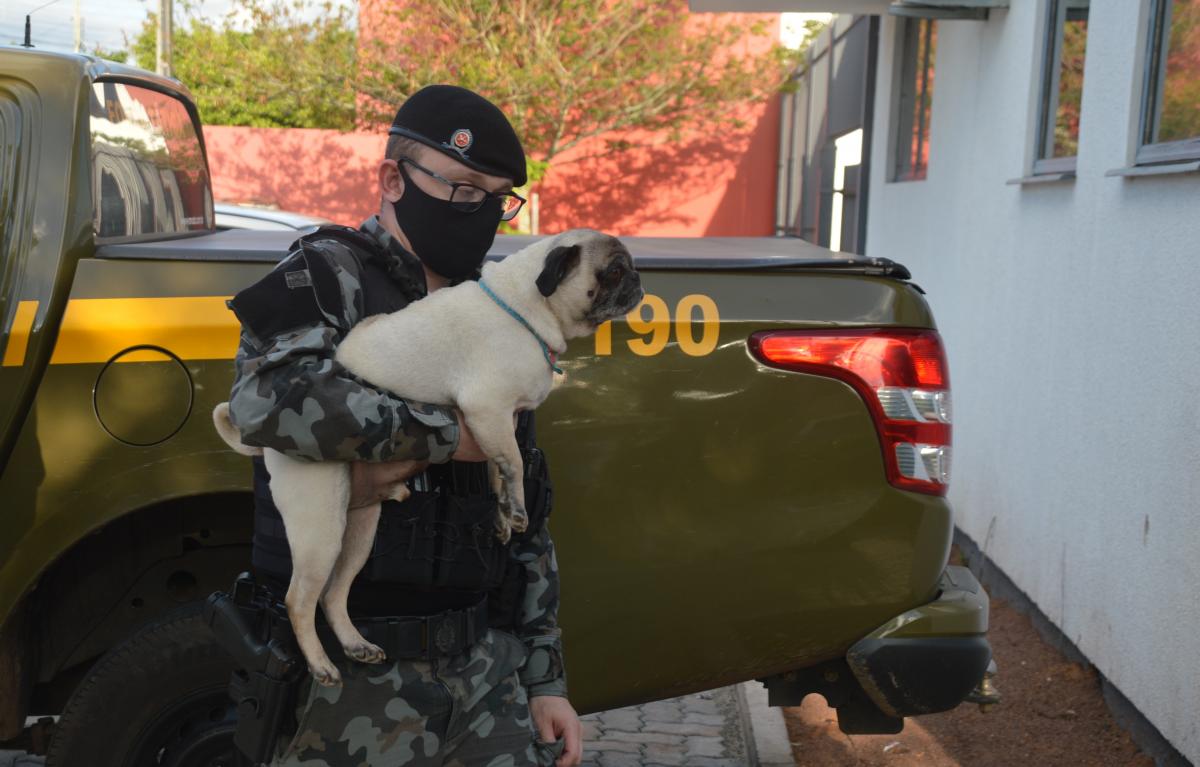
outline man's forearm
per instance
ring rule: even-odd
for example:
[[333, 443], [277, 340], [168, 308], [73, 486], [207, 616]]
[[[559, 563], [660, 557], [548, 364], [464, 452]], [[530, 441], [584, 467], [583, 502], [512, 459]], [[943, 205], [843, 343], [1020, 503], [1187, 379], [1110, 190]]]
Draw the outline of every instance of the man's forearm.
[[356, 380], [332, 358], [337, 336], [332, 328], [314, 325], [273, 340], [271, 347], [261, 352], [244, 339], [236, 361], [238, 373], [230, 400], [230, 415], [246, 444], [273, 449], [301, 459], [355, 461], [414, 460], [440, 463], [450, 459], [458, 443], [458, 422], [450, 409], [406, 402]]
[[560, 630], [557, 618], [559, 602], [559, 577], [553, 542], [544, 523], [537, 534], [517, 544], [510, 553], [524, 568], [526, 577], [525, 590], [518, 614], [516, 632], [529, 649], [529, 656], [519, 676], [530, 696], [544, 695], [567, 696], [567, 689]]
[[556, 637], [553, 643], [545, 645], [533, 645], [525, 665], [520, 672], [521, 681], [526, 688], [528, 697], [545, 696], [568, 697], [565, 670], [563, 666], [561, 644]]

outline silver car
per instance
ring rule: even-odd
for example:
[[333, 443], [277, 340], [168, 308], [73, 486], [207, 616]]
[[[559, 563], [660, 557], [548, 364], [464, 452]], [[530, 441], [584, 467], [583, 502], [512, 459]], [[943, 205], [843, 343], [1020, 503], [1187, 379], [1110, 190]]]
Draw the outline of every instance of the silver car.
[[325, 224], [334, 223], [327, 219], [294, 212], [250, 205], [217, 202], [214, 204], [215, 224], [217, 230], [242, 229], [265, 231], [306, 231]]

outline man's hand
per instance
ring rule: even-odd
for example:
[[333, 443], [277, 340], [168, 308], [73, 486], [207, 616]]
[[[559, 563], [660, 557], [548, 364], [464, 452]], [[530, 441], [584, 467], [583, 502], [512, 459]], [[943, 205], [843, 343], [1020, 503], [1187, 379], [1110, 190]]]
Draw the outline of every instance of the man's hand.
[[455, 409], [459, 427], [459, 439], [457, 448], [452, 456], [452, 460], [459, 461], [479, 462], [488, 460], [468, 427], [461, 410]]
[[556, 767], [574, 767], [580, 764], [582, 756], [582, 728], [577, 713], [565, 697], [554, 696], [535, 696], [530, 699], [530, 708], [533, 720], [540, 739], [545, 742], [552, 742], [561, 738], [565, 741], [563, 753], [556, 761]]
[[391, 497], [395, 485], [424, 470], [428, 465], [428, 461], [399, 460], [382, 462], [363, 462], [359, 461], [351, 463], [351, 487], [349, 508], [356, 508], [385, 500]]

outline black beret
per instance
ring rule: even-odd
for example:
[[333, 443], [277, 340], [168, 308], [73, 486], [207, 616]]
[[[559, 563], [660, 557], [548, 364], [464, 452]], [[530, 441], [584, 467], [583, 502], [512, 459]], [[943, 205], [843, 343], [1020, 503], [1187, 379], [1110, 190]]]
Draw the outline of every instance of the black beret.
[[408, 98], [398, 110], [389, 133], [415, 140], [447, 155], [478, 171], [512, 179], [515, 186], [522, 186], [527, 182], [524, 152], [515, 131], [501, 110], [485, 98], [465, 88], [449, 85], [431, 85], [423, 88]]

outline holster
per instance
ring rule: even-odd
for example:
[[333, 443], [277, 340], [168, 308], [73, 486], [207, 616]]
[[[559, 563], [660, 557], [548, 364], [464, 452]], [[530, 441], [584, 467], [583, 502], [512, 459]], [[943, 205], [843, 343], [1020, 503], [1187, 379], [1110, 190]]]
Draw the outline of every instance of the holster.
[[295, 714], [297, 695], [305, 670], [303, 659], [295, 648], [277, 638], [264, 641], [270, 632], [272, 600], [265, 590], [258, 588], [249, 573], [242, 573], [235, 582], [232, 595], [222, 592], [211, 593], [203, 608], [203, 614], [219, 645], [232, 655], [241, 667], [230, 678], [229, 693], [237, 708], [238, 720], [233, 741], [239, 750], [256, 765], [269, 763], [273, 758], [279, 736], [294, 732], [296, 727]]

